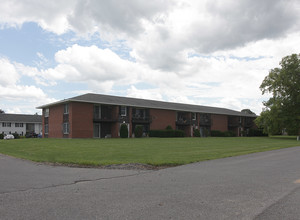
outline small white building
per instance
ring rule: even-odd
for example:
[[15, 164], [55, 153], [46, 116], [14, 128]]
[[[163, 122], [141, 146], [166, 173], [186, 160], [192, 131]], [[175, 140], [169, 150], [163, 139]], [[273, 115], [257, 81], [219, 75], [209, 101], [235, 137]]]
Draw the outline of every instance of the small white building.
[[36, 115], [16, 114], [12, 114], [0, 113], [0, 133], [5, 134], [10, 134], [17, 133], [20, 135], [25, 136], [27, 132], [28, 133], [33, 133], [40, 134], [42, 131], [42, 116], [40, 115]]

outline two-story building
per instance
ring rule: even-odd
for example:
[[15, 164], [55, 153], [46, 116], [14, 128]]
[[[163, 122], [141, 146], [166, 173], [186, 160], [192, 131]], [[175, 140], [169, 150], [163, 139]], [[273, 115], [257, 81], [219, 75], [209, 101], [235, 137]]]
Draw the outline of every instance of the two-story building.
[[127, 125], [130, 137], [132, 137], [136, 125], [143, 125], [145, 135], [150, 130], [164, 129], [168, 126], [185, 131], [186, 136], [193, 136], [193, 129], [199, 129], [202, 136], [211, 130], [230, 131], [235, 132], [237, 136], [240, 136], [242, 131], [255, 126], [253, 121], [257, 116], [228, 109], [197, 105], [186, 104], [140, 99], [89, 93], [38, 107], [43, 111], [42, 121], [43, 125], [43, 137], [56, 138], [93, 138], [120, 137], [119, 133], [120, 127], [123, 123]]
[[42, 117], [41, 115], [37, 115], [17, 114], [11, 114], [1, 113], [0, 116], [0, 133], [5, 134], [10, 134], [17, 133], [20, 135], [24, 136], [28, 133], [34, 133], [38, 134], [42, 132]]

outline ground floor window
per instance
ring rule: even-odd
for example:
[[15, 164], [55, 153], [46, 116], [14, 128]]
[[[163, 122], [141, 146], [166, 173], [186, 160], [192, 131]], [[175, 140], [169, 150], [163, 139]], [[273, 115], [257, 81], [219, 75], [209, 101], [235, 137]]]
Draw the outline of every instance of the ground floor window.
[[15, 127], [23, 127], [23, 123], [15, 123]]
[[63, 133], [65, 134], [69, 134], [69, 123], [64, 123], [63, 126]]
[[44, 127], [44, 133], [47, 134], [48, 134], [48, 128], [49, 130], [48, 124], [45, 124]]
[[11, 127], [11, 123], [9, 122], [3, 122], [2, 125], [2, 127]]

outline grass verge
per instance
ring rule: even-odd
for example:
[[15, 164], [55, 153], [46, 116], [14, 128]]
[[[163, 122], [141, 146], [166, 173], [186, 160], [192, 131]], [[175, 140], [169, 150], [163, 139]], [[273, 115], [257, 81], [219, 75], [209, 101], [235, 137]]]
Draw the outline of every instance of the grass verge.
[[5, 140], [0, 140], [0, 153], [37, 162], [44, 162], [70, 164], [89, 165], [95, 166], [102, 165], [137, 163], [147, 164], [157, 166], [165, 166], [180, 165], [195, 162], [247, 154], [296, 146], [300, 146], [300, 143], [296, 141], [296, 137], [283, 138], [281, 137], [255, 137], [247, 138], [154, 138], [108, 139], [27, 139]]

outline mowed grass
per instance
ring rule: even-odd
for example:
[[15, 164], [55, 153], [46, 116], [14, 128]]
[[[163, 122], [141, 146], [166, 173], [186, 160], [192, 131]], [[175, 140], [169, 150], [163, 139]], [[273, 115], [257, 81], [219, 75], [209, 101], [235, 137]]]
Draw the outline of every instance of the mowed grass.
[[296, 137], [263, 137], [239, 138], [147, 138], [115, 139], [27, 139], [5, 140], [0, 140], [0, 153], [16, 157], [39, 162], [64, 163], [68, 164], [91, 165], [104, 165], [134, 163], [140, 163], [158, 166], [173, 165], [179, 165], [206, 160], [228, 157], [252, 153], [272, 150], [296, 146], [300, 146], [300, 142], [296, 142]]

